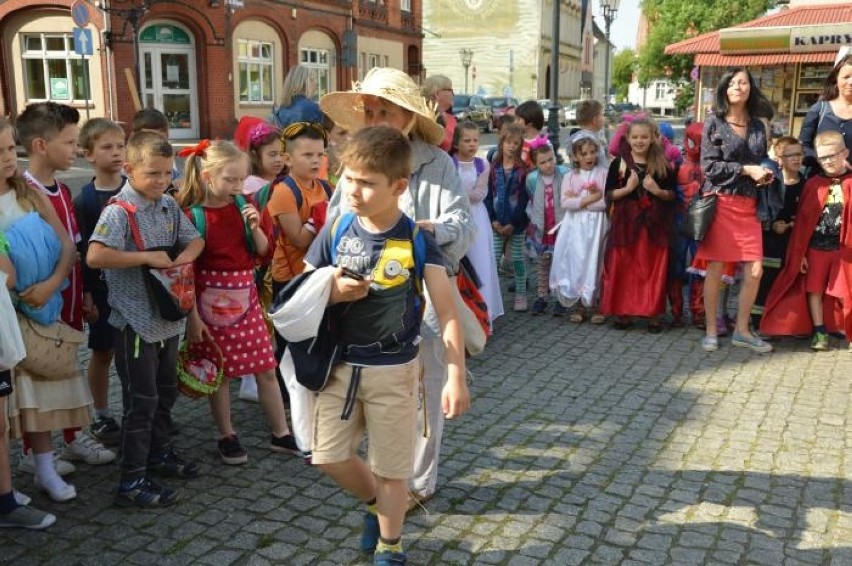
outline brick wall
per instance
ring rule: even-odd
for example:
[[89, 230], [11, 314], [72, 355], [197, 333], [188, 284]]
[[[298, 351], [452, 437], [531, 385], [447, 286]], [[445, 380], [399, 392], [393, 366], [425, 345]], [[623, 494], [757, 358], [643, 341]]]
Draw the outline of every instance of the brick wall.
[[[387, 2], [387, 21], [375, 22], [357, 16], [358, 1], [330, 0], [297, 3], [278, 0], [245, 0], [245, 7], [232, 12], [226, 6], [227, 0], [219, 0], [219, 7], [209, 7], [209, 0], [178, 0], [167, 3], [154, 3], [140, 22], [140, 31], [150, 22], [174, 22], [187, 28], [195, 40], [199, 132], [202, 137], [229, 138], [236, 122], [234, 115], [235, 78], [233, 72], [234, 53], [230, 31], [240, 22], [249, 19], [262, 20], [275, 29], [284, 44], [284, 70], [298, 63], [299, 38], [308, 30], [319, 30], [331, 37], [339, 54], [342, 47], [342, 36], [349, 23], [350, 14], [356, 14], [355, 29], [359, 36], [380, 38], [399, 42], [405, 55], [405, 71], [409, 68], [408, 54], [411, 44], [421, 53], [420, 25], [422, 10], [419, 0], [414, 2], [415, 28], [404, 29], [398, 1]], [[129, 86], [125, 77], [125, 69], [131, 69], [137, 75], [133, 39], [133, 30], [124, 18], [115, 13], [111, 17], [112, 37], [111, 66], [113, 74], [114, 96], [104, 93], [107, 100], [116, 100], [116, 120], [129, 123], [135, 111]], [[71, 0], [40, 0], [38, 7], [32, 7], [32, 0], [4, 0], [0, 6], [0, 34], [6, 35], [3, 25], [11, 14], [53, 6], [70, 11]], [[0, 91], [0, 108], [7, 114], [13, 105], [9, 99], [15, 93], [4, 83]], [[349, 70], [338, 65], [336, 81], [339, 90], [351, 87]], [[101, 14], [92, 1], [90, 6], [94, 24], [101, 30], [105, 29]], [[113, 0], [113, 8], [126, 8], [141, 4], [141, 0]], [[13, 64], [5, 56], [0, 59], [0, 76], [9, 76], [4, 65]], [[0, 56], [9, 40], [3, 36]]]

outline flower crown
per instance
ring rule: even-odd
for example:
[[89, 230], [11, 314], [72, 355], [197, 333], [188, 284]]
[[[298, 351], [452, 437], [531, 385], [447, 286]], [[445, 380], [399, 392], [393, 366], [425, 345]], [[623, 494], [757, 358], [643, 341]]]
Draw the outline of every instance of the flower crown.
[[550, 146], [549, 140], [546, 135], [540, 135], [535, 138], [529, 142], [529, 150], [533, 151], [546, 146]]
[[258, 147], [271, 136], [279, 137], [281, 130], [265, 122], [260, 122], [251, 128], [248, 133], [248, 146], [251, 148], [256, 148]]

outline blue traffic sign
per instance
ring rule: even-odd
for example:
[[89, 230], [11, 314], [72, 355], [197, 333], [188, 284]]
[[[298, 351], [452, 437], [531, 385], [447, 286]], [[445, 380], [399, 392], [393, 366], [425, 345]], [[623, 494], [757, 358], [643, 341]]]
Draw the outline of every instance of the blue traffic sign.
[[84, 56], [91, 56], [93, 53], [93, 45], [92, 32], [90, 29], [80, 28], [74, 28], [73, 35], [74, 49], [77, 55]]
[[77, 26], [82, 28], [87, 26], [90, 20], [90, 12], [85, 0], [75, 0], [71, 6], [71, 13], [73, 21]]

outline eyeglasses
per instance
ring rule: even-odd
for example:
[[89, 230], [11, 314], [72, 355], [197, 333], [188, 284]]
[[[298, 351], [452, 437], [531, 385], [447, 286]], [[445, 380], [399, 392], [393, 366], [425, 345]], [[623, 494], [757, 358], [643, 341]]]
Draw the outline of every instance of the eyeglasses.
[[292, 140], [309, 130], [321, 135], [323, 141], [327, 146], [327, 133], [320, 123], [312, 122], [294, 122], [282, 130], [281, 135], [281, 140]]
[[817, 156], [817, 158], [818, 162], [823, 163], [830, 162], [842, 154], [842, 151], [839, 151], [833, 154], [822, 156]]
[[787, 159], [803, 158], [803, 153], [794, 153], [792, 154], [788, 154], [782, 155], [782, 158]]

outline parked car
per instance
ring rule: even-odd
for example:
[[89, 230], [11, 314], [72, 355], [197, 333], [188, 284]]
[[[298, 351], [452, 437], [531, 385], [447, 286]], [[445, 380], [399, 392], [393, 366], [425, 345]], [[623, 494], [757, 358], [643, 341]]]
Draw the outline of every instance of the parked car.
[[482, 129], [486, 133], [493, 131], [493, 112], [491, 107], [482, 97], [477, 95], [458, 94], [454, 96], [452, 113], [459, 121], [470, 120]]
[[[546, 127], [549, 123], [550, 99], [544, 100], [537, 100], [538, 103], [542, 108], [544, 112], [545, 125]], [[568, 123], [565, 113], [565, 108], [560, 106], [558, 109], [558, 123], [560, 127], [565, 127]]]
[[501, 96], [489, 96], [484, 98], [485, 102], [491, 107], [493, 118], [496, 119], [505, 115], [514, 115], [515, 108], [518, 104], [517, 100], [511, 97]]
[[577, 100], [572, 100], [564, 107], [565, 119], [567, 124], [571, 125], [576, 124], [576, 120]]

